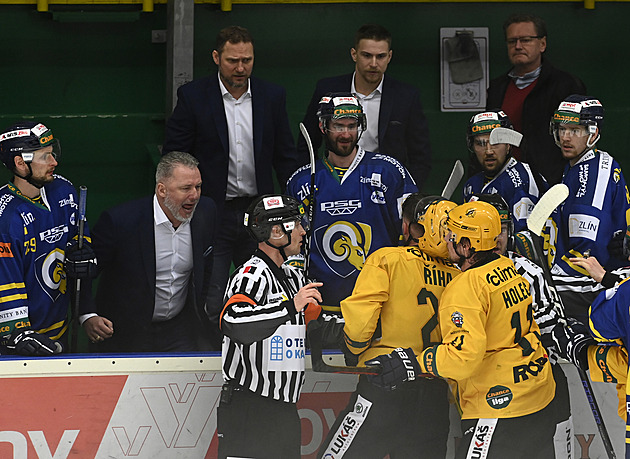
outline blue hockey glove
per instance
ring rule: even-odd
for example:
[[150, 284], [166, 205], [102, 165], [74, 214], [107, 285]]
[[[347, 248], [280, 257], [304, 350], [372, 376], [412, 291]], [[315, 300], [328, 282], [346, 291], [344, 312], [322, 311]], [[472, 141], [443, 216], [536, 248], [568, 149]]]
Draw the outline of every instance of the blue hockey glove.
[[60, 353], [62, 352], [62, 345], [46, 336], [38, 333], [32, 330], [25, 330], [19, 331], [15, 330], [12, 334], [7, 347], [9, 350], [13, 350], [17, 355], [32, 356], [47, 356]]
[[394, 390], [403, 382], [416, 380], [416, 376], [420, 374], [420, 366], [412, 349], [397, 348], [389, 354], [380, 355], [375, 358], [365, 362], [365, 366], [381, 366], [382, 370], [379, 375], [368, 375], [368, 380], [378, 387], [388, 390]]
[[552, 338], [558, 350], [561, 357], [569, 361], [582, 370], [588, 370], [588, 361], [587, 354], [588, 346], [597, 344], [585, 325], [573, 318], [567, 318], [567, 324], [557, 323], [552, 330]]
[[68, 276], [77, 279], [86, 279], [95, 277], [97, 273], [97, 260], [96, 255], [89, 244], [85, 240], [80, 250], [78, 246], [78, 242], [74, 241], [67, 245], [65, 253], [65, 269]]

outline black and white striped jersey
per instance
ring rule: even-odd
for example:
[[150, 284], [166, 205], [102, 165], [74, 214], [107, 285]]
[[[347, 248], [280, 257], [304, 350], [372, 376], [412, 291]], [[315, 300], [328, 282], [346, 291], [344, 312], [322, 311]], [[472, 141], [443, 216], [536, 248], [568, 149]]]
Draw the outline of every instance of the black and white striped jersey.
[[[302, 270], [286, 264], [279, 268], [263, 251], [257, 250], [253, 257], [234, 272], [230, 278], [225, 296], [225, 304], [220, 321], [224, 337], [222, 351], [222, 367], [224, 380], [231, 382], [259, 395], [281, 401], [297, 403], [304, 380], [305, 323], [303, 312], [297, 313], [292, 299], [306, 281]], [[281, 359], [291, 357], [290, 363]]]
[[[553, 278], [557, 291], [561, 294], [568, 292], [572, 292], [578, 294], [585, 294], [593, 298], [603, 290], [612, 286], [607, 287], [599, 283], [589, 276], [566, 276], [554, 275]], [[623, 267], [610, 271], [613, 276], [615, 276], [617, 282], [618, 282], [630, 276], [630, 267]]]
[[589, 276], [577, 276], [555, 275], [553, 277], [554, 283], [558, 292], [561, 297], [566, 309], [567, 316], [576, 318], [583, 322], [587, 322], [590, 307], [593, 302], [602, 291], [612, 287], [617, 283], [630, 276], [630, 267], [623, 267], [611, 271], [607, 271], [606, 275], [600, 284]]
[[532, 303], [534, 310], [534, 319], [539, 326], [542, 339], [541, 341], [548, 352], [551, 363], [556, 363], [559, 356], [556, 348], [551, 336], [551, 331], [553, 327], [557, 322], [559, 316], [557, 308], [562, 307], [553, 289], [550, 289], [544, 278], [543, 271], [540, 267], [527, 258], [512, 252], [507, 252], [507, 256], [513, 261], [518, 273], [526, 279], [530, 285], [530, 290], [532, 297]]

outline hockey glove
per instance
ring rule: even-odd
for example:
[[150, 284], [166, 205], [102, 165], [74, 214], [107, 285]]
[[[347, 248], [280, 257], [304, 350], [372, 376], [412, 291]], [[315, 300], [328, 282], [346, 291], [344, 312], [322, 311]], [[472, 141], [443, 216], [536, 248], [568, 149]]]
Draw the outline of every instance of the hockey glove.
[[68, 276], [77, 279], [86, 279], [95, 277], [97, 273], [97, 262], [96, 255], [89, 244], [84, 241], [83, 246], [79, 249], [77, 241], [68, 244], [65, 253], [65, 269]]
[[38, 333], [32, 330], [24, 330], [20, 331], [16, 330], [11, 335], [7, 348], [15, 352], [16, 354], [26, 356], [47, 356], [63, 352], [62, 351], [62, 345], [46, 336]]
[[607, 247], [608, 254], [613, 258], [617, 260], [621, 260], [626, 261], [629, 255], [624, 253], [624, 246], [625, 232], [621, 230], [617, 230], [614, 234]]
[[412, 381], [416, 379], [416, 375], [420, 374], [420, 366], [412, 349], [397, 348], [389, 354], [384, 354], [365, 362], [365, 366], [379, 366], [383, 369], [379, 375], [368, 375], [368, 380], [378, 387], [388, 390], [394, 390], [402, 383], [408, 381]]
[[552, 337], [561, 357], [569, 361], [585, 372], [588, 368], [588, 361], [587, 354], [588, 346], [597, 344], [585, 325], [573, 318], [567, 318], [567, 324], [557, 323], [552, 330]]
[[622, 249], [624, 260], [630, 260], [630, 226], [628, 226], [624, 235], [623, 242], [623, 249]]

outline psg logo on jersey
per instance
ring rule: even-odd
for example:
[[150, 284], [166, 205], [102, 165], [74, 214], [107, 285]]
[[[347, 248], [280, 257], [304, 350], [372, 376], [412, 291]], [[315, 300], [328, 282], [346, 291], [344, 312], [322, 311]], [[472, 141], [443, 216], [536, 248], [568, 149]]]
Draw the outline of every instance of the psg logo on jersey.
[[451, 320], [457, 328], [462, 328], [464, 321], [463, 315], [460, 313], [456, 311], [457, 312], [453, 312], [451, 316]]

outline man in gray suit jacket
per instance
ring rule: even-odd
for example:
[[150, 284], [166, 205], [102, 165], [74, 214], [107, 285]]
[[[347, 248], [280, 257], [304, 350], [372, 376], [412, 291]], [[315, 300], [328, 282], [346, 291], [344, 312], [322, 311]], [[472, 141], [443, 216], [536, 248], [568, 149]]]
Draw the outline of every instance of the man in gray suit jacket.
[[[303, 120], [316, 150], [321, 146], [322, 138], [316, 114], [321, 97], [329, 93], [350, 92], [359, 98], [366, 114], [368, 125], [358, 144], [366, 150], [381, 153], [397, 158], [409, 171], [420, 190], [424, 184], [431, 168], [431, 151], [427, 121], [423, 111], [418, 90], [410, 85], [386, 76], [385, 72], [392, 57], [391, 34], [383, 26], [370, 24], [359, 27], [355, 39], [355, 47], [351, 49], [351, 56], [355, 64], [355, 73], [327, 78], [319, 79]], [[302, 137], [298, 141], [298, 152], [303, 153], [308, 150]]]

